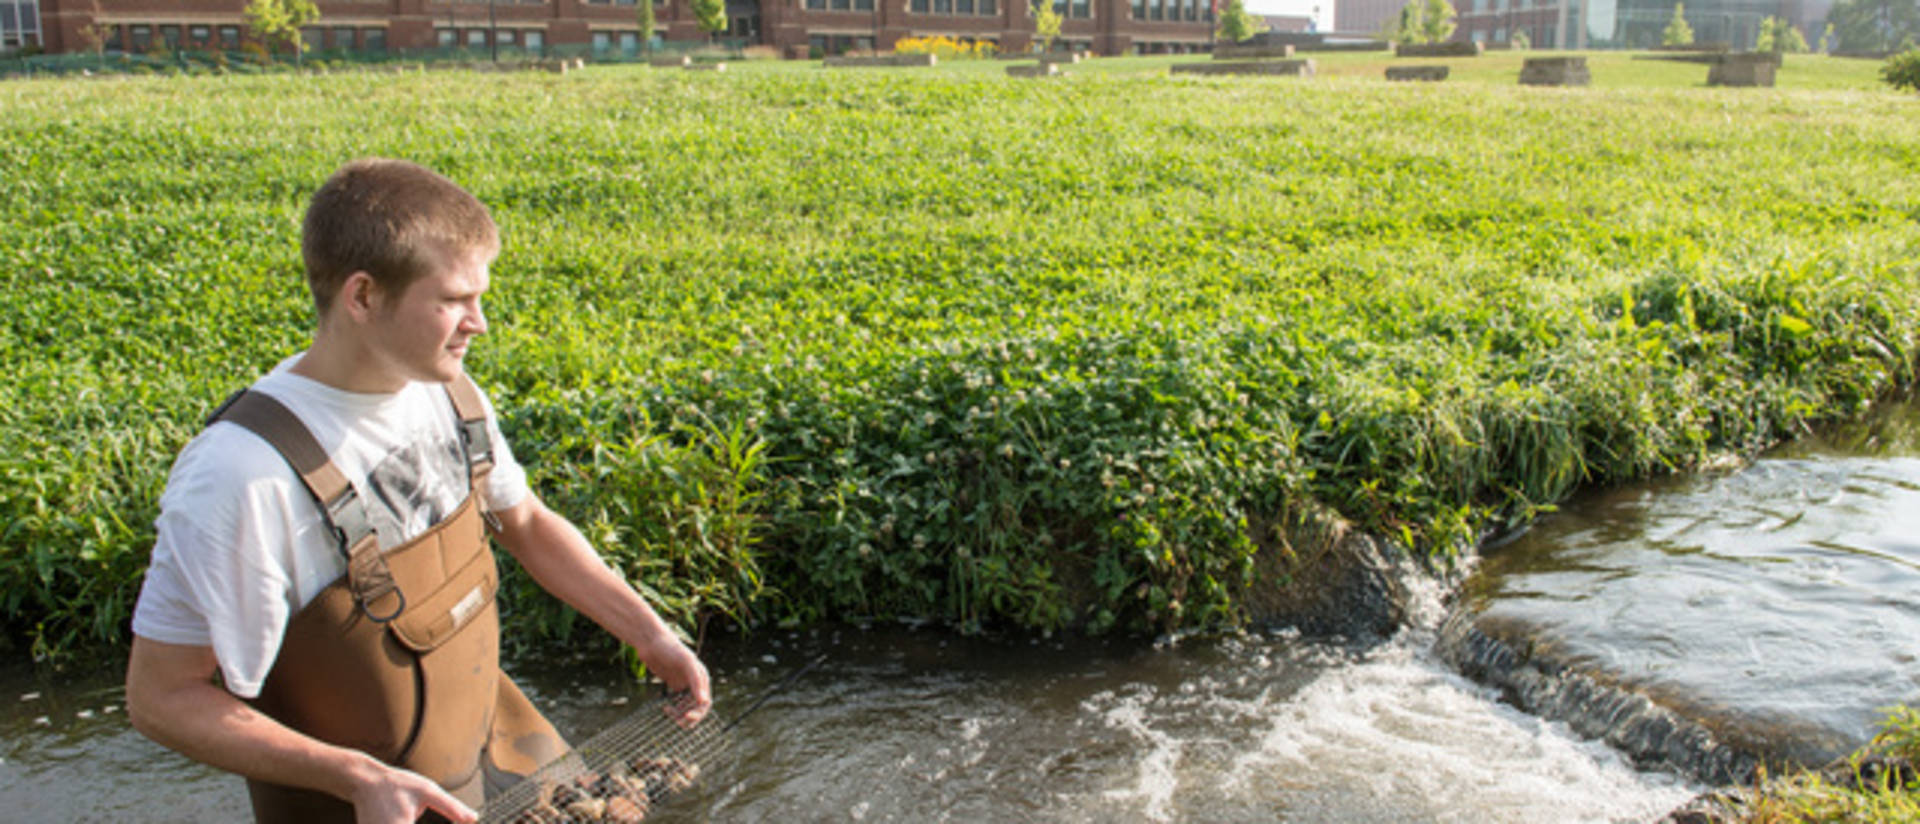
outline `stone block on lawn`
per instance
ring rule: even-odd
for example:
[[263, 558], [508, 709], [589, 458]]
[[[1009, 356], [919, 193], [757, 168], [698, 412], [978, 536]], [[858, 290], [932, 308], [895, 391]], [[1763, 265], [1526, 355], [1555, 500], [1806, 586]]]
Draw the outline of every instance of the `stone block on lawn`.
[[1413, 66], [1390, 66], [1385, 69], [1385, 78], [1389, 81], [1404, 81], [1437, 82], [1446, 80], [1450, 73], [1450, 67], [1443, 65], [1415, 65]]
[[1268, 75], [1310, 77], [1315, 75], [1315, 65], [1312, 59], [1293, 59], [1289, 60], [1271, 60], [1226, 62], [1186, 63], [1173, 65], [1170, 70], [1171, 74], [1244, 75]]
[[1585, 57], [1545, 57], [1541, 58], [1529, 58], [1524, 61], [1519, 81], [1523, 85], [1558, 86], [1588, 86], [1591, 80]]

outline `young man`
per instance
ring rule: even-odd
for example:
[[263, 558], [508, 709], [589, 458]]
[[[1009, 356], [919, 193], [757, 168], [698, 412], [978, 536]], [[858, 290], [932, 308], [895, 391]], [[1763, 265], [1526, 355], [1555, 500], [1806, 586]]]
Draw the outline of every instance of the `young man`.
[[458, 823], [474, 821], [485, 794], [564, 751], [564, 743], [498, 669], [497, 578], [486, 537], [490, 532], [541, 585], [633, 647], [652, 672], [692, 697], [683, 723], [697, 722], [710, 705], [708, 672], [632, 588], [605, 565], [576, 528], [533, 496], [483, 397], [464, 374], [462, 362], [472, 341], [488, 329], [480, 308], [500, 242], [486, 207], [446, 178], [408, 162], [375, 159], [348, 163], [314, 194], [303, 226], [303, 257], [319, 320], [311, 345], [228, 402], [177, 458], [162, 498], [152, 562], [136, 610], [126, 693], [131, 722], [148, 737], [191, 757], [247, 777], [257, 819], [269, 821], [411, 822], [431, 812]]

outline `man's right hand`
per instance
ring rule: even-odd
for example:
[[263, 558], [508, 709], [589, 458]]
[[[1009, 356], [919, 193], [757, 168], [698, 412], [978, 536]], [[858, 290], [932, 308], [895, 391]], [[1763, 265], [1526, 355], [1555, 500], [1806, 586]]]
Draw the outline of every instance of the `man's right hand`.
[[435, 782], [414, 772], [389, 766], [367, 756], [364, 767], [355, 770], [356, 787], [349, 799], [355, 808], [357, 824], [411, 824], [429, 809], [437, 812], [455, 824], [472, 824], [479, 818], [477, 813], [447, 792]]

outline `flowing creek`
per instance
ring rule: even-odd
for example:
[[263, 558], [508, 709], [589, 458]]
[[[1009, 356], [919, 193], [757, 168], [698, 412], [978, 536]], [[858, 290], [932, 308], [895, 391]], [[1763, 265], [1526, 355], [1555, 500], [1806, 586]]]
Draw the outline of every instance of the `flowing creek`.
[[[1652, 821], [1753, 757], [1818, 761], [1864, 742], [1883, 705], [1920, 700], [1920, 412], [1900, 405], [1859, 424], [1773, 452], [1739, 472], [1677, 478], [1584, 496], [1485, 554], [1452, 599], [1435, 583], [1416, 583], [1411, 625], [1386, 642], [1363, 648], [1276, 632], [1169, 644], [1073, 639], [976, 640], [907, 626], [845, 627], [717, 640], [705, 654], [716, 677], [717, 713], [736, 712], [815, 655], [830, 656], [734, 729], [728, 754], [654, 821]], [[161, 750], [128, 728], [116, 673], [57, 677], [18, 665], [0, 675], [0, 819], [28, 821], [212, 821], [244, 819], [247, 804], [240, 781]], [[564, 733], [581, 740], [647, 702], [650, 694], [615, 664], [552, 657], [509, 665]]]

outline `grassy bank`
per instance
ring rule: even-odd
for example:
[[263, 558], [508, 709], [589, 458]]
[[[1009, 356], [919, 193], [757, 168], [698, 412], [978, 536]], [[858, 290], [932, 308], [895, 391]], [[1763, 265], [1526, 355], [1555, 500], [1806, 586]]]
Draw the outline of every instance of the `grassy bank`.
[[[572, 75], [340, 75], [29, 82], [0, 85], [0, 346], [0, 615], [8, 636], [42, 654], [123, 638], [168, 461], [218, 399], [303, 344], [310, 321], [296, 247], [303, 198], [343, 159], [368, 153], [413, 158], [449, 174], [490, 204], [506, 235], [489, 306], [493, 332], [470, 359], [541, 488], [679, 618], [716, 610], [750, 621], [898, 615], [1033, 627], [1212, 627], [1240, 621], [1253, 570], [1282, 555], [1288, 515], [1320, 506], [1427, 551], [1446, 552], [1493, 522], [1523, 518], [1577, 486], [1670, 471], [1783, 438], [1812, 418], [1846, 414], [1911, 376], [1920, 263], [1920, 132], [1912, 99], [1861, 89], [1525, 89], [1503, 82], [1407, 86], [1333, 74], [1314, 82], [1170, 78], [1144, 58], [1041, 83], [1006, 81], [996, 65], [851, 73], [774, 63], [718, 74], [599, 68]], [[510, 598], [515, 621], [564, 637], [569, 617], [538, 599]]]

